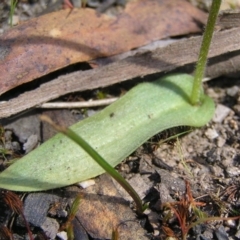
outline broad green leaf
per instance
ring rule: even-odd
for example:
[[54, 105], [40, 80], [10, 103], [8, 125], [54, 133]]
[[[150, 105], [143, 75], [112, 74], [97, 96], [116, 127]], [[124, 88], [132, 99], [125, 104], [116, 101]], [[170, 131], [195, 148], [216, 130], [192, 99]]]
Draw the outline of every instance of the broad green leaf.
[[[211, 118], [214, 112], [214, 103], [208, 96], [202, 95], [202, 106], [192, 106], [189, 99], [193, 81], [193, 77], [186, 74], [177, 74], [168, 76], [151, 83], [142, 83], [135, 87], [117, 101], [92, 117], [79, 122], [72, 126], [71, 128], [88, 142], [93, 147], [114, 167], [152, 136], [159, 132], [172, 127], [185, 125], [189, 126], [198, 127], [205, 125]], [[65, 186], [94, 177], [103, 173], [103, 171], [97, 163], [75, 143], [63, 135], [59, 133], [36, 149], [25, 156], [13, 164], [0, 174], [0, 188], [18, 191], [37, 191], [51, 189]]]

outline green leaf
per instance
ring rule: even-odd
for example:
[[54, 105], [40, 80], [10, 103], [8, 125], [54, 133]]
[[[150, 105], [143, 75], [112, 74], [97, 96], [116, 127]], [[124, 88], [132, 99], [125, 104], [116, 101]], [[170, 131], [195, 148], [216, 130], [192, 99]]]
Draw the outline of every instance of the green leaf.
[[[168, 75], [152, 83], [142, 83], [135, 87], [117, 101], [100, 112], [93, 116], [77, 123], [70, 128], [87, 141], [104, 158], [114, 167], [152, 136], [159, 132], [172, 127], [185, 125], [189, 126], [198, 127], [205, 125], [211, 118], [214, 112], [214, 103], [209, 97], [202, 94], [202, 106], [192, 106], [190, 103], [190, 95], [193, 82], [193, 77], [186, 74]], [[103, 170], [85, 151], [78, 147], [76, 143], [59, 133], [36, 149], [13, 164], [0, 174], [0, 188], [18, 191], [37, 191], [51, 189], [65, 186], [94, 177], [103, 173]]]

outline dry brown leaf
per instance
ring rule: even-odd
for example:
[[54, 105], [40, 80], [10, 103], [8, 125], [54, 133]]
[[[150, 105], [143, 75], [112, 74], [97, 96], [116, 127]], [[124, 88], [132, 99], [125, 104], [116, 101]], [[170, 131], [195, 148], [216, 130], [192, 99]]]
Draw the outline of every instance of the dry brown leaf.
[[92, 192], [83, 194], [80, 203], [79, 210], [76, 216], [81, 223], [85, 230], [94, 238], [107, 239], [111, 239], [112, 231], [117, 229], [119, 240], [126, 240], [130, 239], [147, 240], [144, 229], [140, 226], [139, 221], [136, 217], [134, 213], [129, 206], [129, 202], [125, 201], [119, 194], [114, 185], [111, 178], [106, 174], [104, 174], [99, 177], [99, 182], [97, 182], [95, 186], [93, 186], [92, 190], [85, 190]]
[[56, 70], [77, 62], [88, 61], [95, 58], [113, 55], [119, 53], [141, 46], [155, 40], [162, 38], [190, 33], [199, 31], [199, 22], [203, 22], [207, 16], [202, 12], [183, 0], [167, 0], [163, 1], [153, 0], [134, 0], [129, 2], [123, 12], [116, 17], [112, 17], [105, 15], [98, 15], [93, 9], [75, 9], [71, 12], [64, 10], [52, 13], [33, 19], [18, 26], [5, 33], [0, 39], [0, 67], [1, 71], [0, 90], [0, 95], [5, 92], [15, 87]]
[[[200, 36], [178, 41], [162, 48], [156, 49], [121, 60], [98, 68], [85, 71], [77, 71], [58, 77], [50, 82], [42, 83], [41, 86], [35, 89], [26, 91], [17, 97], [5, 102], [0, 102], [0, 118], [5, 118], [37, 106], [42, 103], [52, 100], [69, 93], [99, 88], [104, 87], [139, 77], [143, 78], [148, 75], [156, 73], [165, 73], [188, 64], [188, 66], [180, 71], [191, 73], [194, 71], [194, 64], [197, 60], [202, 37]], [[233, 28], [235, 29], [226, 30], [215, 33], [209, 54], [209, 59], [206, 71], [206, 77], [215, 78], [224, 75], [237, 73], [240, 68], [240, 47], [239, 43], [240, 33], [240, 28]]]

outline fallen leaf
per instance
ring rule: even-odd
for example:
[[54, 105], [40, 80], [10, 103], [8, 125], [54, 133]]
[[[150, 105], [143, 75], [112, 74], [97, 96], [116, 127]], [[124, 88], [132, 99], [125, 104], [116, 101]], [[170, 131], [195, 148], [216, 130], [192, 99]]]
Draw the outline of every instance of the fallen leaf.
[[144, 229], [140, 226], [139, 222], [136, 218], [136, 216], [129, 206], [129, 202], [121, 198], [121, 196], [118, 192], [113, 183], [111, 177], [105, 174], [100, 176], [96, 185], [87, 193], [88, 189], [85, 190], [85, 192], [82, 196], [80, 206], [76, 216], [91, 237], [101, 239], [111, 239], [112, 232], [115, 228], [118, 232], [119, 240], [123, 240], [134, 239], [143, 240], [148, 239], [145, 235]]
[[44, 15], [38, 18], [32, 19], [6, 32], [0, 39], [0, 67], [1, 71], [0, 90], [0, 95], [9, 90], [15, 87], [56, 70], [77, 62], [88, 61], [95, 58], [108, 56], [123, 52], [146, 44], [157, 39], [186, 34], [199, 31], [199, 23], [206, 19], [206, 14], [195, 8], [190, 4], [183, 0], [168, 0], [164, 1], [152, 0], [137, 0], [128, 2], [124, 11], [115, 17], [104, 15], [98, 15], [93, 9], [75, 9], [71, 12], [64, 10]]
[[[42, 103], [52, 100], [69, 93], [101, 88], [121, 82], [139, 77], [143, 78], [148, 75], [155, 73], [162, 73], [171, 71], [188, 64], [183, 72], [194, 72], [194, 64], [197, 60], [202, 37], [196, 37], [178, 41], [167, 46], [148, 51], [142, 54], [138, 54], [128, 58], [98, 68], [85, 71], [77, 71], [60, 76], [50, 82], [42, 83], [41, 87], [30, 90], [23, 93], [17, 97], [11, 99], [10, 101], [0, 102], [0, 114], [1, 118], [6, 118], [20, 112], [37, 106]], [[215, 78], [224, 75], [236, 73], [240, 67], [240, 57], [239, 53], [240, 47], [239, 43], [240, 33], [240, 28], [232, 28], [234, 29], [224, 30], [214, 34], [209, 54], [208, 65], [206, 69], [206, 76], [210, 78]], [[0, 124], [5, 124], [0, 119]], [[188, 49], [191, 45], [191, 50]]]

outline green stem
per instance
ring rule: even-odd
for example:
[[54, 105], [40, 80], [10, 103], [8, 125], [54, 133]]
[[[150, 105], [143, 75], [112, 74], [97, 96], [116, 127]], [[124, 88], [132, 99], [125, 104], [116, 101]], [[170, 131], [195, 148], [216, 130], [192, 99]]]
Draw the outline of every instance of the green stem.
[[83, 148], [100, 166], [110, 175], [124, 188], [133, 199], [135, 201], [137, 209], [138, 212], [141, 213], [146, 209], [146, 205], [142, 206], [142, 201], [137, 193], [132, 187], [108, 162], [104, 161], [106, 160], [96, 151], [81, 137], [73, 131], [71, 129], [67, 129], [65, 130], [61, 130], [62, 134], [63, 133]]
[[14, 1], [15, 0], [11, 0], [10, 5], [10, 26], [13, 27], [13, 15], [17, 4], [18, 0]]
[[192, 105], [196, 105], [201, 103], [201, 98], [200, 100], [202, 88], [202, 81], [204, 74], [207, 61], [207, 58], [214, 30], [215, 24], [217, 18], [221, 3], [221, 0], [213, 0], [212, 3], [207, 23], [205, 32], [204, 33], [202, 43], [198, 60], [196, 67], [195, 75], [194, 80], [191, 97], [191, 101]]

